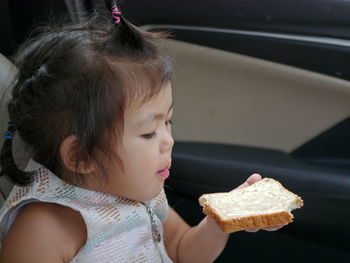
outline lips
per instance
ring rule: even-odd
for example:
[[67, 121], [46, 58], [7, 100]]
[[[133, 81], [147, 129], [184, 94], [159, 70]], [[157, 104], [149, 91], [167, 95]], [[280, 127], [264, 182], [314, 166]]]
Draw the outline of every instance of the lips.
[[170, 174], [169, 170], [171, 166], [171, 162], [163, 169], [158, 171], [156, 175], [162, 179], [166, 179], [168, 178]]
[[157, 176], [158, 176], [163, 179], [167, 179], [168, 178], [170, 174], [169, 169], [165, 169], [161, 170], [157, 172]]

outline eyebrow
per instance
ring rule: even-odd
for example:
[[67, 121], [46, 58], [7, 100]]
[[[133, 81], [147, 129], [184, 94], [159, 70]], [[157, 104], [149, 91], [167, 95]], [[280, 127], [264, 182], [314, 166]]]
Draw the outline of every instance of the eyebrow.
[[[163, 119], [166, 116], [162, 113], [151, 113], [146, 117], [138, 122], [137, 123], [135, 126], [136, 129], [140, 128], [143, 124], [147, 122], [151, 122], [157, 120]], [[174, 105], [174, 101], [172, 101], [172, 103], [167, 113], [168, 114], [172, 109]]]

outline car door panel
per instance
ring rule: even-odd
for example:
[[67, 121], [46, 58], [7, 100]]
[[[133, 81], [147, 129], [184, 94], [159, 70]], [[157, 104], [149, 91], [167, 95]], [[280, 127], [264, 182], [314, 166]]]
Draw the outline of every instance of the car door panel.
[[176, 108], [174, 119], [175, 123], [174, 134], [175, 139], [183, 141], [195, 141], [225, 143], [268, 148], [291, 152], [318, 135], [350, 116], [350, 82], [300, 69], [220, 50], [177, 41], [170, 40], [164, 45], [176, 59], [175, 75], [173, 79], [175, 105], [181, 105]]
[[338, 39], [333, 39], [324, 37], [320, 37], [264, 32], [241, 30], [234, 30], [215, 28], [208, 28], [188, 26], [168, 25], [148, 25], [144, 28], [151, 30], [170, 30], [173, 36], [178, 40], [210, 47], [276, 62], [344, 79], [350, 80], [350, 72], [347, 70], [350, 59], [350, 40]]

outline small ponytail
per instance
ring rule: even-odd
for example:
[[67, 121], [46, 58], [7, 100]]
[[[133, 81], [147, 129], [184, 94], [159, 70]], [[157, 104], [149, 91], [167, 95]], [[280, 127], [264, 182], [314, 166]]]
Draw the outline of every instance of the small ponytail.
[[29, 185], [32, 181], [32, 173], [26, 172], [19, 169], [16, 164], [13, 157], [12, 148], [12, 143], [16, 130], [11, 120], [8, 124], [8, 129], [5, 135], [5, 139], [0, 155], [0, 161], [1, 169], [0, 176], [5, 175], [9, 178], [11, 182], [17, 185], [24, 186]]
[[[165, 38], [170, 35], [166, 32], [161, 32], [153, 33], [141, 30], [128, 21], [123, 15], [118, 5], [116, 0], [105, 0], [106, 5], [110, 12], [111, 18], [115, 25], [112, 29], [111, 36], [111, 43], [114, 48], [119, 50], [123, 53], [129, 53], [129, 55], [137, 55], [141, 53], [144, 55], [145, 50], [150, 50], [152, 45], [149, 40], [160, 38]], [[149, 57], [155, 56], [153, 52], [147, 55], [151, 56]]]
[[114, 24], [118, 25], [120, 23], [122, 14], [121, 13], [119, 6], [117, 5], [117, 1], [115, 0], [105, 0], [106, 7], [110, 10], [111, 14], [112, 19], [113, 17], [114, 23]]

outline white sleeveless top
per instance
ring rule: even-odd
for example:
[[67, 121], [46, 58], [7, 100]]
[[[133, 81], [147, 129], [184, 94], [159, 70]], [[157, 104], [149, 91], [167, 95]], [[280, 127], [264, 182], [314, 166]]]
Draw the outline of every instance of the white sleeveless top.
[[69, 207], [81, 213], [87, 228], [87, 241], [70, 263], [81, 263], [148, 262], [160, 262], [165, 263], [172, 262], [166, 252], [163, 241], [163, 225], [168, 213], [168, 205], [164, 190], [156, 197], [150, 201], [144, 202], [135, 201], [104, 193], [89, 190], [65, 183], [43, 166], [32, 160], [28, 163], [27, 171], [36, 171], [33, 184], [26, 187], [15, 186], [0, 211], [0, 239], [3, 239], [18, 213], [23, 206], [32, 202], [47, 202], [54, 203]]

